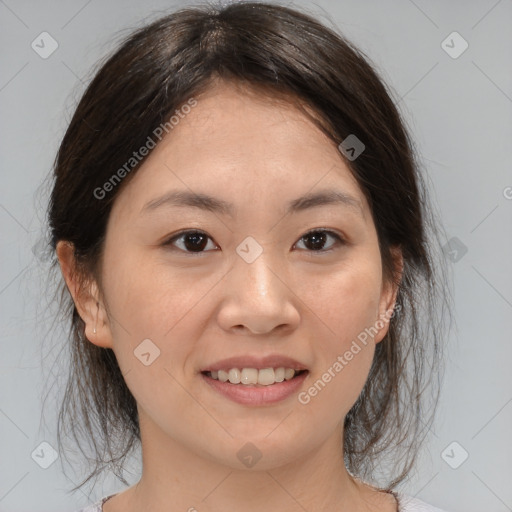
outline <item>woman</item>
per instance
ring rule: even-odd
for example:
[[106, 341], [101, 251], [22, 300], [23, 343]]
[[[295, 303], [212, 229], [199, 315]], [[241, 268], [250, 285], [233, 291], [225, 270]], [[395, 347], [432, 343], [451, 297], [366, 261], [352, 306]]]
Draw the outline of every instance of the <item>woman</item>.
[[[93, 444], [96, 467], [87, 480], [97, 475], [105, 462], [119, 476], [124, 458], [141, 442], [142, 476], [136, 484], [83, 510], [90, 511], [244, 510], [439, 511], [392, 489], [410, 473], [418, 446], [432, 420], [433, 408], [423, 411], [424, 386], [438, 370], [440, 356], [435, 301], [445, 300], [435, 275], [429, 237], [430, 214], [409, 137], [384, 85], [361, 53], [340, 36], [305, 14], [277, 5], [247, 2], [217, 8], [206, 6], [191, 7], [162, 18], [132, 34], [102, 66], [79, 103], [57, 155], [49, 216], [53, 247], [68, 290], [73, 340], [73, 363], [59, 423], [59, 436], [70, 430], [78, 441], [84, 430]], [[388, 485], [376, 485], [378, 473], [387, 475]]]

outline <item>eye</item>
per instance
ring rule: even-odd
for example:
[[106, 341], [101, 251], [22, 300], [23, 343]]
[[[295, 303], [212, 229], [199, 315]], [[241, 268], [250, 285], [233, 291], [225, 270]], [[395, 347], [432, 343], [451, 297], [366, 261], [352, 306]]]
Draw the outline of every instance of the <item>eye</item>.
[[[177, 234], [162, 244], [165, 246], [174, 246], [186, 253], [195, 253], [197, 254], [218, 248], [218, 247], [206, 233], [196, 230], [189, 230]], [[333, 231], [321, 229], [315, 229], [302, 236], [297, 245], [303, 242], [306, 250], [313, 252], [330, 252], [336, 244], [341, 245], [345, 242], [343, 238]], [[332, 242], [328, 244], [330, 238]]]
[[208, 250], [212, 249], [211, 245], [213, 245], [213, 249], [218, 248], [216, 246], [208, 235], [201, 231], [194, 230], [190, 231], [185, 231], [177, 234], [162, 244], [165, 246], [169, 246], [174, 245], [184, 252], [199, 253], [206, 251], [210, 240], [211, 244]]
[[[329, 252], [336, 244], [341, 245], [345, 242], [341, 236], [332, 231], [320, 229], [315, 229], [303, 235], [297, 244], [298, 244], [304, 241], [305, 249], [314, 252]], [[325, 248], [329, 238], [335, 241]]]

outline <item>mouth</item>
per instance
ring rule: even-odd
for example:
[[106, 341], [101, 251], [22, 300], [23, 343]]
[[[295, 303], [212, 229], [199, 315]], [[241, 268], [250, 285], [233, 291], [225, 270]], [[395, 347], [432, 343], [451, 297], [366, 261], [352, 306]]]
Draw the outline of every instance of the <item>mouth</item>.
[[200, 372], [201, 379], [215, 395], [245, 406], [269, 406], [283, 403], [293, 395], [299, 392], [309, 374], [307, 369], [295, 369], [287, 367], [268, 368], [259, 369], [253, 368], [232, 368], [224, 370], [207, 370]]
[[258, 354], [250, 354], [235, 356], [209, 364], [199, 370], [202, 380], [215, 395], [223, 397], [240, 404], [255, 406], [268, 405], [283, 401], [299, 391], [310, 372], [306, 365], [286, 355], [273, 353], [264, 355]]
[[305, 369], [296, 369], [280, 366], [282, 367], [271, 368], [273, 367], [259, 369], [255, 368], [229, 368], [218, 370], [201, 371], [204, 376], [217, 381], [237, 386], [266, 387], [293, 380], [309, 372]]

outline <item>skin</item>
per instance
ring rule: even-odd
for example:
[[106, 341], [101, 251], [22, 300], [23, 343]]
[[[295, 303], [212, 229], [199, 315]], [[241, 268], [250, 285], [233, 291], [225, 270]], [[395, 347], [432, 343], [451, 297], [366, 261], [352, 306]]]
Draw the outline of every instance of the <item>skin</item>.
[[[163, 511], [273, 510], [290, 511], [396, 511], [395, 499], [348, 475], [342, 456], [343, 419], [361, 392], [369, 372], [376, 344], [385, 336], [388, 324], [306, 405], [299, 402], [296, 394], [276, 404], [257, 407], [236, 404], [209, 388], [197, 373], [207, 365], [230, 356], [276, 353], [294, 357], [310, 369], [301, 391], [306, 390], [350, 347], [353, 340], [394, 306], [397, 287], [384, 279], [376, 231], [366, 199], [334, 143], [292, 104], [278, 101], [220, 81], [197, 99], [198, 103], [158, 145], [117, 197], [109, 219], [99, 282], [93, 280], [81, 288], [73, 270], [72, 246], [60, 241], [56, 251], [64, 277], [86, 326], [86, 335], [91, 343], [114, 350], [127, 384], [138, 403], [142, 443], [143, 471], [141, 481], [104, 503], [105, 512], [150, 510]], [[171, 189], [204, 193], [233, 203], [234, 217], [197, 208], [166, 205], [141, 214], [145, 204]], [[357, 199], [357, 207], [330, 203], [285, 216], [284, 209], [290, 200], [324, 189], [336, 189]], [[199, 229], [210, 237], [203, 253], [186, 253], [183, 238], [168, 246], [162, 244], [184, 229]], [[332, 251], [314, 251], [314, 244], [303, 236], [314, 228], [329, 229], [346, 239], [345, 244], [328, 235], [324, 247]], [[147, 367], [134, 356], [134, 349], [148, 337], [160, 349], [160, 356]], [[263, 253], [250, 265], [236, 253], [237, 246], [249, 235], [261, 245]], [[263, 456], [251, 469], [243, 466], [236, 454], [247, 442], [252, 442]]]

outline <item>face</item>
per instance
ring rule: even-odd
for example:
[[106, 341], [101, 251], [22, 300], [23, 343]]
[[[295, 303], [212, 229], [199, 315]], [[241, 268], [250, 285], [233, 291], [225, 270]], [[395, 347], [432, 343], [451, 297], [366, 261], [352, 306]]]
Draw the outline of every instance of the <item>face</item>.
[[[258, 467], [268, 468], [315, 451], [332, 438], [338, 441], [344, 418], [362, 390], [370, 368], [376, 345], [386, 333], [387, 323], [382, 320], [394, 303], [394, 290], [384, 282], [376, 230], [367, 201], [335, 145], [314, 124], [293, 106], [264, 98], [224, 83], [196, 98], [197, 102], [155, 149], [115, 201], [108, 224], [101, 271], [102, 305], [96, 334], [89, 322], [86, 333], [91, 342], [114, 350], [125, 379], [138, 404], [141, 424], [186, 449], [232, 467], [244, 468], [236, 453], [249, 441], [263, 454]], [[216, 370], [247, 369], [241, 379], [282, 380], [281, 367], [304, 371], [271, 385], [235, 384], [213, 379]]]

